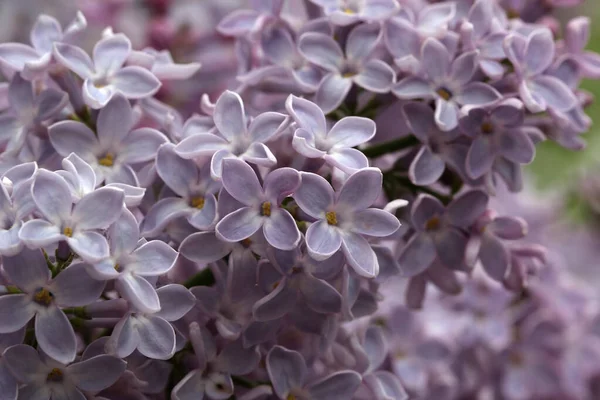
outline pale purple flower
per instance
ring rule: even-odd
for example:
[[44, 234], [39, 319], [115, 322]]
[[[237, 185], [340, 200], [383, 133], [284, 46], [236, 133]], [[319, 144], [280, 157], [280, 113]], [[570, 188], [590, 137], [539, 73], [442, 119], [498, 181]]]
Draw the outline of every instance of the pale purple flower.
[[289, 168], [281, 168], [271, 171], [266, 177], [262, 188], [254, 170], [244, 161], [232, 158], [223, 160], [223, 169], [222, 184], [229, 194], [245, 206], [223, 217], [215, 229], [219, 237], [230, 242], [239, 242], [249, 237], [262, 228], [263, 233], [268, 243], [274, 247], [283, 250], [291, 250], [297, 246], [301, 238], [295, 221], [288, 211], [281, 207], [281, 202], [293, 193], [300, 185], [300, 175], [296, 170]]
[[131, 52], [131, 42], [124, 34], [114, 34], [99, 41], [94, 47], [92, 60], [87, 53], [78, 47], [63, 43], [54, 43], [54, 55], [57, 61], [76, 74], [84, 80], [83, 89], [83, 97], [87, 105], [95, 109], [99, 109], [105, 106], [115, 94], [119, 93], [129, 99], [140, 99], [152, 96], [159, 90], [161, 83], [151, 72], [144, 68], [137, 66], [123, 66]]
[[237, 157], [250, 163], [266, 167], [273, 167], [277, 161], [272, 152], [264, 143], [280, 133], [288, 125], [288, 119], [285, 115], [274, 112], [266, 112], [253, 119], [248, 126], [247, 118], [245, 114], [243, 101], [237, 93], [230, 91], [226, 91], [218, 98], [213, 115], [214, 122], [220, 135], [206, 132], [191, 135], [178, 144], [175, 149], [180, 156], [187, 159], [203, 156], [211, 156], [211, 175], [216, 179], [220, 179], [222, 172], [222, 160], [229, 157]]
[[241, 241], [236, 243], [224, 241], [217, 236], [216, 232], [198, 232], [188, 236], [181, 244], [179, 250], [181, 255], [197, 263], [204, 264], [214, 262], [230, 254], [248, 251], [255, 254], [264, 255], [266, 246], [268, 245], [260, 229], [257, 233]]
[[455, 270], [465, 269], [465, 255], [468, 238], [466, 230], [485, 212], [488, 200], [487, 194], [479, 190], [471, 190], [455, 198], [446, 208], [437, 198], [427, 194], [421, 194], [412, 205], [411, 214], [412, 225], [416, 232], [403, 249], [399, 257], [399, 263], [402, 273], [406, 276], [414, 276], [428, 269], [437, 258], [448, 268]]
[[122, 358], [130, 355], [136, 350], [148, 358], [163, 360], [171, 358], [176, 350], [176, 338], [175, 331], [170, 322], [180, 319], [194, 307], [195, 298], [183, 285], [171, 284], [159, 288], [156, 292], [160, 301], [160, 310], [152, 313], [137, 312], [134, 310], [126, 315], [118, 322], [105, 346], [107, 353], [116, 355]]
[[365, 236], [378, 237], [386, 237], [398, 230], [400, 224], [396, 217], [385, 211], [370, 207], [380, 195], [382, 184], [382, 172], [375, 168], [364, 168], [350, 176], [337, 193], [325, 179], [318, 175], [310, 173], [302, 173], [302, 184], [293, 197], [304, 212], [316, 220], [306, 231], [306, 243], [309, 254], [318, 261], [329, 258], [341, 247], [347, 262], [359, 275], [372, 278], [378, 275], [379, 267], [377, 258]]
[[16, 400], [18, 393], [18, 384], [13, 375], [7, 367], [6, 362], [2, 355], [6, 349], [22, 343], [24, 339], [25, 329], [22, 329], [9, 334], [0, 334], [0, 393], [8, 400]]
[[63, 31], [59, 22], [53, 17], [43, 14], [38, 17], [30, 33], [30, 40], [33, 47], [28, 46], [20, 43], [8, 43], [0, 44], [0, 64], [13, 71], [22, 73], [25, 78], [29, 80], [40, 77], [47, 69], [52, 61], [52, 52], [54, 43], [63, 42], [68, 43], [73, 41], [77, 35], [87, 27], [87, 22], [83, 14], [78, 12], [74, 20]]
[[160, 148], [156, 157], [156, 165], [157, 173], [169, 188], [177, 195], [182, 197], [166, 197], [154, 204], [145, 217], [142, 231], [144, 235], [155, 236], [161, 232], [170, 222], [179, 217], [186, 217], [188, 222], [195, 228], [203, 230], [213, 227], [217, 220], [217, 201], [214, 194], [220, 189], [220, 183], [213, 180], [210, 175], [210, 171], [207, 165], [200, 169], [193, 160], [184, 159], [177, 155], [173, 144], [165, 144]]
[[538, 28], [525, 37], [517, 33], [513, 33], [507, 36], [504, 42], [504, 46], [507, 57], [514, 67], [517, 79], [520, 98], [530, 112], [537, 113], [545, 111], [549, 108], [559, 111], [568, 111], [576, 105], [576, 98], [570, 88], [562, 81], [546, 72], [554, 60], [555, 54], [555, 45], [551, 30], [544, 28]]
[[252, 2], [253, 9], [239, 9], [234, 11], [221, 20], [216, 29], [220, 33], [224, 35], [240, 38], [251, 36], [257, 33], [266, 25], [277, 21], [284, 5], [284, 0], [263, 0]]
[[147, 162], [154, 159], [158, 148], [168, 140], [163, 134], [153, 128], [142, 128], [134, 129], [134, 115], [129, 101], [120, 95], [115, 95], [98, 114], [97, 129], [97, 134], [86, 125], [80, 122], [72, 121], [63, 121], [56, 123], [49, 128], [50, 141], [58, 153], [66, 158], [73, 152], [90, 164], [96, 173], [97, 183], [122, 183], [138, 187], [138, 178], [131, 165]]
[[401, 99], [434, 99], [436, 104], [435, 117], [435, 122], [443, 131], [449, 131], [457, 127], [460, 109], [464, 106], [478, 106], [488, 104], [500, 99], [501, 95], [491, 86], [485, 83], [471, 81], [476, 71], [478, 54], [476, 51], [464, 53], [452, 60], [452, 53], [439, 41], [429, 37], [421, 47], [420, 61], [425, 77], [413, 76], [406, 77], [397, 83], [391, 91]]
[[309, 0], [313, 3], [323, 8], [325, 14], [333, 24], [343, 26], [350, 25], [359, 22], [369, 22], [385, 20], [398, 11], [400, 5], [394, 0]]
[[37, 133], [45, 133], [46, 129], [42, 124], [56, 116], [67, 104], [69, 99], [66, 93], [55, 89], [47, 89], [36, 95], [31, 82], [24, 80], [18, 72], [13, 77], [8, 89], [8, 98], [10, 105], [10, 109], [0, 115], [0, 144], [4, 149], [4, 153], [17, 155], [25, 145], [28, 137]]
[[65, 364], [72, 362], [76, 355], [76, 337], [68, 318], [60, 307], [78, 307], [85, 306], [97, 300], [103, 291], [105, 286], [104, 282], [94, 280], [88, 274], [84, 265], [80, 263], [74, 264], [62, 271], [53, 279], [41, 250], [33, 250], [25, 249], [19, 254], [12, 257], [3, 257], [3, 268], [11, 283], [20, 289], [23, 293], [0, 296], [0, 333], [7, 333], [14, 332], [24, 327], [35, 316], [35, 333], [38, 344], [45, 353], [55, 359]]
[[99, 262], [87, 266], [90, 274], [97, 279], [102, 280], [114, 279], [116, 288], [123, 297], [138, 311], [150, 313], [158, 312], [161, 308], [159, 298], [152, 284], [146, 278], [160, 276], [166, 274], [174, 265], [178, 253], [164, 242], [156, 240], [148, 242], [140, 239], [140, 233], [136, 219], [130, 211], [124, 209], [119, 219], [110, 226], [107, 233], [110, 252], [110, 256]]
[[354, 147], [369, 141], [375, 135], [376, 125], [372, 120], [360, 117], [346, 117], [337, 122], [329, 131], [324, 113], [320, 107], [305, 99], [290, 95], [286, 101], [286, 108], [289, 113], [296, 123], [297, 128], [293, 136], [292, 145], [297, 152], [308, 158], [323, 159], [329, 164], [347, 173], [351, 173], [362, 168], [368, 167], [368, 160], [365, 155]]
[[266, 367], [275, 392], [279, 399], [285, 400], [291, 398], [318, 400], [345, 400], [353, 397], [361, 382], [360, 374], [350, 370], [333, 373], [316, 382], [308, 383], [308, 369], [303, 356], [299, 353], [277, 345], [270, 350], [266, 358]]
[[125, 370], [126, 364], [122, 359], [108, 355], [100, 355], [76, 362], [55, 360], [29, 346], [20, 344], [7, 349], [4, 354], [9, 369], [16, 379], [24, 385], [19, 388], [19, 398], [28, 399], [42, 399], [59, 400], [63, 399], [80, 400], [87, 399], [83, 392], [90, 392], [97, 393], [115, 383]]
[[596, 79], [600, 79], [600, 57], [597, 53], [585, 50], [586, 45], [590, 42], [590, 17], [579, 17], [571, 20], [567, 25], [565, 30], [564, 49], [562, 49], [561, 58], [563, 54], [572, 59], [576, 62], [582, 75], [587, 78]]
[[339, 107], [354, 84], [374, 93], [388, 93], [396, 79], [394, 70], [382, 60], [370, 57], [382, 36], [381, 30], [378, 24], [363, 25], [356, 26], [350, 33], [345, 48], [345, 54], [335, 40], [331, 37], [321, 33], [309, 32], [302, 35], [298, 43], [298, 49], [307, 60], [329, 72], [323, 78], [315, 95], [315, 102], [327, 113], [332, 112]]
[[158, 51], [152, 48], [146, 48], [141, 51], [132, 51], [129, 56], [128, 63], [138, 65], [150, 70], [155, 77], [160, 80], [186, 80], [190, 78], [199, 71], [201, 64], [196, 62], [181, 64], [175, 63], [171, 54], [168, 50], [164, 50]]
[[97, 262], [108, 256], [109, 250], [107, 240], [96, 230], [108, 228], [120, 215], [124, 202], [124, 195], [122, 191], [114, 188], [100, 188], [83, 197], [74, 207], [69, 186], [65, 180], [55, 173], [45, 170], [38, 170], [32, 188], [33, 200], [38, 209], [45, 219], [36, 219], [25, 222], [18, 235], [24, 244], [32, 248], [45, 247], [63, 240], [67, 242], [71, 249], [85, 260], [91, 262]]

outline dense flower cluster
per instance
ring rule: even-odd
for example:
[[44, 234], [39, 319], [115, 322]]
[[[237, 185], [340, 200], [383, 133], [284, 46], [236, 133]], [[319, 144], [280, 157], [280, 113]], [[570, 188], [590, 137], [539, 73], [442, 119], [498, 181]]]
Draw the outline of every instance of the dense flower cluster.
[[[578, 150], [590, 123], [583, 110], [592, 99], [578, 87], [583, 78], [600, 79], [600, 56], [585, 50], [589, 35], [589, 19], [576, 17], [561, 28], [549, 11], [579, 0], [462, 0], [435, 2], [420, 0], [259, 0], [224, 17], [209, 35], [182, 29], [168, 15], [187, 12], [172, 1], [150, 1], [155, 20], [146, 27], [146, 48], [137, 49], [125, 33], [115, 33], [118, 15], [129, 6], [119, 0], [86, 5], [64, 29], [55, 18], [40, 14], [31, 30], [30, 43], [0, 43], [0, 71], [8, 82], [0, 84], [0, 257], [0, 400], [239, 399], [325, 400], [484, 399], [592, 399], [600, 370], [599, 329], [589, 298], [568, 286], [563, 271], [547, 263], [547, 250], [526, 238], [528, 227], [524, 219], [493, 207], [489, 199], [506, 187], [515, 192], [523, 188], [522, 166], [534, 160], [536, 143], [548, 139]], [[212, 56], [199, 62], [175, 62], [196, 41]], [[89, 51], [84, 50], [89, 27], [87, 17], [108, 26]], [[235, 60], [217, 51], [220, 42], [233, 44]]]

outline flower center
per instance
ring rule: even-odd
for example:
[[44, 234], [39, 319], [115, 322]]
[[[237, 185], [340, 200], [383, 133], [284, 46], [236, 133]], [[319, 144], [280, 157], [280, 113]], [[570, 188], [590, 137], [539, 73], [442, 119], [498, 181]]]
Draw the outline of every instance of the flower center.
[[295, 395], [290, 393], [286, 398], [286, 400], [296, 400], [296, 396]]
[[111, 153], [106, 153], [106, 155], [98, 160], [98, 163], [103, 166], [110, 167], [114, 165], [114, 155]]
[[427, 231], [433, 231], [439, 229], [439, 228], [441, 224], [440, 218], [438, 216], [434, 216], [427, 221], [425, 227]]
[[517, 10], [513, 8], [509, 8], [506, 12], [507, 12], [507, 17], [510, 19], [515, 19], [520, 17], [520, 12]]
[[124, 270], [123, 266], [117, 263], [114, 266], [114, 270], [120, 273], [121, 272]]
[[47, 382], [61, 382], [63, 379], [63, 372], [58, 368], [54, 368], [48, 373], [47, 378]]
[[331, 211], [327, 212], [326, 213], [326, 219], [328, 224], [331, 225], [337, 225], [338, 223], [337, 216], [335, 212]]
[[46, 289], [44, 288], [39, 288], [35, 293], [33, 297], [34, 302], [41, 305], [45, 306], [49, 306], [52, 302], [54, 297], [52, 293]]
[[510, 354], [509, 359], [511, 364], [515, 366], [519, 366], [524, 364], [524, 358], [521, 353], [517, 352], [518, 351], [514, 351]]
[[95, 79], [93, 83], [94, 87], [100, 89], [104, 88], [110, 84], [107, 78], [105, 77], [101, 77], [96, 79]]
[[442, 87], [438, 89], [437, 89], [436, 93], [443, 99], [447, 101], [451, 99], [453, 96], [452, 92], [449, 89]]
[[198, 209], [203, 209], [203, 208], [205, 204], [205, 198], [200, 196], [199, 196], [191, 199], [191, 206]]
[[261, 208], [261, 215], [269, 217], [271, 214], [271, 203], [269, 202], [263, 202]]
[[344, 13], [350, 15], [356, 14], [356, 11], [349, 7], [344, 7], [343, 10]]
[[65, 227], [63, 230], [63, 235], [70, 238], [73, 234], [73, 229], [69, 227]]
[[482, 133], [487, 134], [489, 134], [493, 133], [494, 129], [494, 127], [492, 123], [490, 122], [485, 122], [481, 125], [481, 129]]
[[251, 238], [246, 238], [239, 242], [246, 248], [249, 248], [251, 246], [252, 242], [250, 239]]

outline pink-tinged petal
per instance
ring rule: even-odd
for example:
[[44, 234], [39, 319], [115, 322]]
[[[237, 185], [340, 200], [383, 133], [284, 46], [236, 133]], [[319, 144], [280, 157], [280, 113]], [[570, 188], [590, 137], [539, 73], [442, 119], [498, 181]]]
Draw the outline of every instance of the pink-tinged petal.
[[344, 232], [342, 235], [342, 249], [346, 258], [346, 262], [354, 269], [357, 274], [369, 278], [373, 278], [377, 276], [379, 272], [379, 266], [377, 258], [375, 254], [367, 240], [359, 234], [350, 232]]
[[321, 33], [308, 32], [301, 36], [298, 43], [298, 49], [308, 61], [329, 71], [337, 71], [341, 68], [344, 58], [343, 52], [337, 43], [330, 37]]
[[66, 238], [67, 242], [73, 251], [77, 254], [84, 260], [92, 263], [101, 261], [103, 259], [109, 257], [109, 250], [108, 243], [105, 237], [96, 232], [90, 231], [85, 231], [83, 232], [77, 232], [71, 237]]
[[123, 373], [126, 369], [127, 363], [119, 358], [112, 356], [103, 354], [85, 360], [80, 362], [69, 365], [65, 370], [69, 377], [79, 389], [87, 391], [97, 392], [112, 386]]
[[487, 274], [496, 281], [502, 282], [507, 274], [510, 263], [508, 251], [499, 239], [486, 233], [482, 238], [481, 246], [479, 252], [479, 258]]
[[306, 242], [309, 253], [311, 257], [318, 261], [324, 260], [332, 256], [342, 246], [342, 238], [337, 228], [329, 225], [325, 219], [314, 223], [309, 227], [306, 233]]
[[295, 131], [292, 141], [292, 145], [295, 150], [302, 155], [308, 158], [321, 158], [326, 154], [325, 151], [319, 150], [316, 146], [316, 140], [315, 134], [311, 131], [307, 130], [303, 128], [300, 128]]
[[308, 391], [312, 400], [343, 400], [352, 398], [354, 394], [357, 390], [362, 380], [361, 376], [357, 373], [353, 371], [341, 371], [330, 375], [309, 386]]
[[315, 135], [324, 136], [327, 129], [326, 120], [322, 110], [314, 103], [302, 98], [291, 95], [287, 99], [285, 105], [286, 109], [300, 128], [303, 128], [311, 132]]
[[498, 91], [488, 84], [480, 82], [472, 82], [463, 87], [462, 92], [456, 94], [455, 98], [456, 102], [462, 105], [485, 105], [490, 104], [498, 100], [502, 97]]
[[434, 38], [427, 38], [424, 43], [421, 52], [421, 59], [427, 61], [423, 63], [423, 68], [430, 79], [435, 81], [443, 79], [450, 74], [451, 62], [450, 54], [445, 46], [441, 42]]
[[428, 235], [423, 233], [419, 233], [412, 237], [402, 250], [398, 260], [398, 262], [402, 277], [412, 277], [420, 274], [432, 265], [436, 257], [436, 251], [434, 243]]
[[193, 210], [183, 199], [177, 198], [166, 198], [159, 201], [153, 205], [142, 222], [141, 231], [142, 235], [151, 237], [156, 236], [172, 221], [179, 217], [191, 214]]
[[335, 193], [329, 182], [319, 175], [311, 173], [301, 173], [302, 183], [296, 191], [293, 196], [301, 209], [306, 213], [315, 218], [323, 218], [325, 213], [333, 206]]
[[486, 227], [496, 236], [503, 239], [512, 240], [521, 239], [526, 236], [527, 232], [527, 222], [521, 218], [517, 217], [497, 217]]
[[241, 158], [250, 163], [265, 167], [273, 167], [277, 162], [277, 160], [272, 152], [269, 147], [262, 143], [253, 142], [244, 153], [240, 155]]
[[123, 147], [119, 156], [121, 157], [123, 161], [129, 164], [135, 164], [149, 161], [155, 158], [158, 148], [169, 140], [160, 132], [152, 128], [141, 128], [131, 131], [122, 143]]
[[41, 248], [56, 243], [64, 237], [58, 226], [43, 220], [31, 220], [24, 224], [19, 232], [19, 238], [26, 246], [33, 248]]
[[150, 316], [144, 318], [142, 323], [138, 325], [138, 332], [140, 340], [137, 348], [139, 352], [149, 358], [161, 360], [166, 360], [172, 357], [175, 351], [176, 345], [176, 340], [175, 332], [170, 323], [159, 317]]
[[377, 168], [364, 168], [355, 173], [348, 178], [342, 187], [338, 194], [337, 203], [350, 210], [361, 210], [371, 206], [380, 195], [383, 178], [381, 171]]
[[5, 295], [0, 297], [0, 334], [3, 334], [15, 332], [24, 327], [31, 319], [35, 315], [36, 311], [31, 302], [30, 295], [28, 294], [14, 294], [12, 295]]
[[312, 310], [321, 313], [337, 313], [341, 312], [343, 299], [336, 289], [324, 280], [318, 279], [310, 275], [305, 275], [300, 282], [299, 289], [302, 294], [304, 300]]
[[160, 89], [161, 83], [151, 72], [141, 67], [133, 66], [128, 66], [116, 72], [110, 80], [110, 83], [122, 94], [129, 99], [140, 99], [152, 96]]
[[103, 148], [110, 148], [125, 139], [130, 131], [134, 124], [132, 108], [129, 101], [121, 95], [118, 95], [113, 97], [99, 113], [97, 123], [98, 140]]
[[174, 265], [177, 256], [177, 252], [170, 246], [166, 243], [158, 240], [154, 240], [144, 244], [136, 249], [132, 254], [131, 262], [127, 266], [129, 270], [133, 271], [137, 274], [143, 276], [159, 276], [167, 273]]
[[297, 247], [301, 238], [296, 222], [292, 216], [285, 210], [278, 208], [271, 210], [271, 215], [265, 219], [263, 226], [263, 232], [266, 239], [269, 244], [274, 247], [281, 250], [291, 250]]
[[253, 316], [258, 321], [269, 321], [281, 318], [291, 311], [297, 300], [297, 290], [287, 283], [284, 278], [271, 293], [256, 302], [253, 307]]
[[95, 44], [93, 51], [93, 58], [95, 67], [97, 72], [107, 75], [112, 75], [122, 67], [127, 59], [131, 51], [131, 42], [124, 34], [120, 33], [104, 38]]
[[579, 56], [577, 60], [583, 76], [590, 79], [600, 79], [600, 55], [596, 53], [590, 52], [584, 52]]
[[11, 284], [15, 285], [25, 292], [30, 293], [41, 287], [46, 285], [50, 278], [50, 273], [45, 259], [41, 250], [33, 250], [24, 248], [20, 253], [12, 257], [4, 256], [2, 262], [4, 271]]
[[495, 156], [491, 140], [484, 137], [477, 137], [472, 143], [467, 154], [466, 165], [466, 173], [473, 179], [478, 179], [487, 173], [491, 168], [495, 160]]
[[61, 156], [66, 157], [73, 153], [85, 158], [87, 155], [91, 155], [94, 149], [98, 147], [98, 141], [94, 133], [84, 124], [73, 121], [61, 121], [50, 126], [49, 131], [50, 142], [54, 148]]
[[6, 65], [10, 69], [16, 71], [22, 71], [26, 64], [32, 62], [37, 61], [40, 57], [37, 51], [31, 47], [20, 43], [4, 43], [0, 45], [0, 64]]
[[176, 153], [183, 158], [190, 159], [200, 156], [206, 155], [210, 155], [229, 146], [228, 142], [224, 139], [213, 134], [207, 133], [198, 133], [190, 136], [181, 141], [175, 148]]
[[192, 261], [199, 263], [206, 263], [213, 262], [227, 255], [231, 250], [231, 244], [220, 239], [216, 236], [214, 232], [198, 232], [187, 237], [181, 244], [179, 248], [180, 254]]
[[227, 36], [242, 36], [247, 34], [254, 30], [260, 18], [260, 13], [254, 10], [236, 10], [228, 15], [221, 21], [217, 27], [218, 32]]
[[202, 209], [194, 212], [188, 216], [188, 222], [194, 227], [198, 229], [208, 229], [212, 227], [215, 223], [218, 217], [217, 210], [217, 202], [216, 197], [212, 194], [208, 194], [204, 196], [204, 204]]
[[45, 353], [53, 359], [65, 365], [74, 361], [77, 353], [76, 337], [69, 320], [62, 310], [55, 306], [52, 306], [40, 311], [36, 314], [34, 327], [36, 339], [41, 349]]
[[352, 79], [356, 84], [374, 93], [388, 93], [395, 82], [396, 76], [395, 71], [386, 63], [380, 60], [371, 60], [365, 64], [362, 71]]
[[228, 191], [230, 195], [243, 204], [250, 206], [260, 204], [263, 200], [263, 190], [254, 170], [245, 162], [236, 158], [223, 159], [222, 166], [222, 183], [224, 188]]
[[307, 371], [306, 365], [304, 359], [301, 354], [295, 351], [289, 350], [276, 344], [268, 353], [266, 359], [266, 368], [275, 393], [282, 399], [287, 399], [292, 389], [300, 389], [304, 384], [306, 379]]
[[354, 147], [369, 141], [375, 134], [376, 130], [376, 126], [374, 122], [368, 118], [356, 117], [345, 117], [338, 121], [329, 132], [326, 137], [329, 142], [333, 143], [333, 147]]
[[385, 237], [390, 235], [398, 230], [400, 226], [400, 223], [394, 215], [386, 211], [373, 208], [361, 210], [353, 214], [352, 219], [352, 225], [351, 230], [356, 233], [377, 237]]
[[253, 119], [249, 126], [249, 135], [253, 142], [263, 143], [278, 135], [288, 124], [288, 117], [283, 114], [275, 112], [265, 112]]
[[526, 69], [526, 73], [532, 76], [539, 74], [546, 70], [550, 65], [554, 59], [555, 50], [553, 34], [549, 29], [541, 28], [531, 33], [527, 40], [527, 43], [524, 54], [524, 62]]
[[74, 207], [71, 220], [76, 224], [77, 229], [85, 230], [94, 229], [105, 229], [118, 219], [121, 214], [122, 207], [124, 206], [124, 193], [120, 190], [113, 188], [104, 187], [96, 190], [83, 197]]
[[85, 80], [83, 84], [83, 100], [90, 108], [98, 110], [106, 106], [118, 91], [116, 87], [112, 84], [106, 85], [96, 82], [91, 78]]
[[99, 298], [103, 291], [105, 286], [105, 282], [92, 279], [87, 272], [85, 264], [79, 263], [70, 266], [60, 273], [48, 286], [48, 290], [53, 293], [57, 304], [61, 307], [81, 307], [91, 304]]
[[442, 175], [445, 169], [445, 162], [441, 157], [431, 151], [428, 146], [422, 146], [409, 167], [409, 177], [412, 182], [417, 185], [422, 186], [430, 185], [438, 181], [438, 180]]
[[[577, 103], [577, 100], [571, 89], [559, 79], [548, 75], [544, 75], [533, 78], [529, 83], [528, 86], [537, 103], [541, 104], [545, 104], [549, 107], [559, 111], [567, 111], [574, 107]], [[525, 99], [523, 99], [526, 105]]]
[[369, 163], [368, 158], [359, 150], [352, 148], [341, 148], [337, 149], [333, 149], [327, 154], [323, 158], [327, 163], [335, 167], [348, 174], [352, 174], [357, 171], [368, 167]]
[[292, 168], [283, 167], [285, 168], [279, 168], [269, 173], [265, 179], [263, 187], [264, 185], [265, 198], [277, 204], [281, 203], [283, 199], [293, 194], [299, 187], [301, 183], [301, 178], [299, 172]]
[[325, 114], [332, 112], [340, 106], [349, 92], [352, 86], [352, 78], [343, 78], [340, 74], [333, 72], [327, 75], [321, 82], [315, 96], [315, 101]]
[[440, 98], [436, 99], [435, 121], [440, 130], [448, 132], [452, 130], [458, 126], [458, 119], [459, 111], [458, 107], [456, 103], [451, 101], [447, 101]]
[[95, 68], [91, 59], [87, 53], [78, 47], [63, 43], [54, 43], [54, 56], [58, 62], [79, 76], [80, 78], [85, 79], [91, 78], [95, 72]]
[[245, 136], [247, 132], [247, 123], [242, 99], [237, 93], [230, 91], [225, 91], [219, 98], [216, 103], [213, 118], [216, 126], [221, 135], [229, 141]]
[[120, 294], [124, 298], [137, 310], [144, 313], [157, 313], [160, 309], [160, 301], [153, 286], [145, 279], [143, 277], [130, 274], [126, 274], [120, 279], [116, 281], [116, 287]]
[[43, 169], [39, 170], [32, 188], [33, 199], [40, 212], [50, 221], [57, 225], [69, 218], [71, 211], [71, 204], [72, 204], [70, 192], [68, 185], [64, 179], [55, 173]]
[[215, 229], [219, 238], [229, 242], [238, 242], [247, 238], [254, 234], [263, 225], [263, 220], [257, 210], [248, 207], [244, 207], [224, 217], [217, 225]]
[[391, 90], [394, 95], [401, 99], [433, 99], [434, 93], [429, 83], [421, 78], [411, 76], [401, 80], [393, 86]]

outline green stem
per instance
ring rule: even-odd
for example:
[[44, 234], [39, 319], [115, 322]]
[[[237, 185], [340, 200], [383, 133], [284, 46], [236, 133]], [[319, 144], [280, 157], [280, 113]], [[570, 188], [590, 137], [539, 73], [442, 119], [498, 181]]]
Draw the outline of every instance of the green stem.
[[419, 142], [417, 138], [411, 135], [401, 138], [374, 145], [367, 148], [361, 150], [367, 157], [371, 158], [375, 158], [391, 153], [417, 145]]
[[212, 272], [208, 267], [203, 270], [192, 277], [186, 281], [185, 281], [183, 285], [188, 288], [199, 286], [211, 286], [215, 283], [215, 279]]

